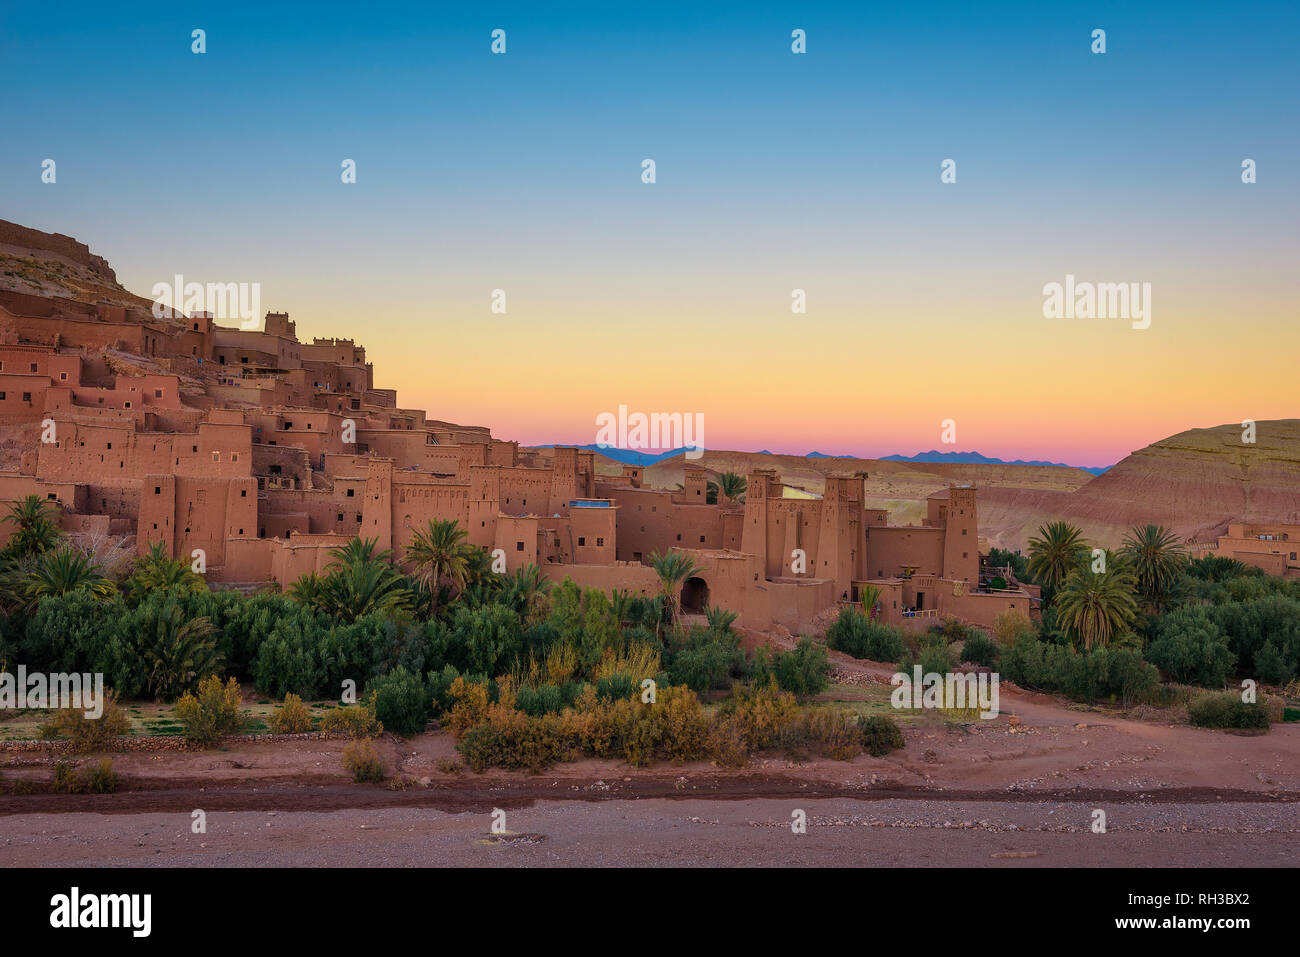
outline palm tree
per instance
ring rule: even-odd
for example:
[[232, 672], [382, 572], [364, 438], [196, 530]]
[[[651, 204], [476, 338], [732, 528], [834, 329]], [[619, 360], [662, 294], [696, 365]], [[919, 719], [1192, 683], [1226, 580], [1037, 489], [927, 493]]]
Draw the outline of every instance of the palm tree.
[[1029, 572], [1044, 589], [1053, 593], [1060, 587], [1068, 575], [1082, 564], [1088, 551], [1086, 543], [1082, 539], [1081, 530], [1062, 521], [1056, 521], [1040, 527], [1038, 536], [1029, 538]]
[[859, 599], [862, 605], [863, 614], [869, 619], [873, 618], [875, 613], [875, 607], [882, 594], [882, 590], [877, 586], [866, 584], [858, 585], [859, 595]]
[[429, 520], [426, 529], [415, 531], [412, 542], [406, 549], [405, 558], [412, 568], [416, 580], [430, 592], [429, 615], [433, 615], [436, 609], [442, 585], [446, 583], [456, 590], [463, 590], [472, 571], [472, 558], [467, 541], [468, 533], [454, 520]]
[[287, 596], [292, 600], [311, 609], [323, 609], [325, 593], [324, 584], [324, 579], [312, 571], [304, 574], [293, 583], [288, 590]]
[[544, 599], [553, 583], [543, 576], [538, 566], [530, 563], [505, 576], [505, 581], [502, 593], [503, 603], [514, 609], [525, 621], [530, 621], [538, 615]]
[[1173, 533], [1163, 526], [1148, 524], [1142, 527], [1134, 527], [1123, 542], [1122, 553], [1131, 562], [1136, 578], [1138, 591], [1153, 608], [1158, 608], [1166, 602], [1185, 565], [1186, 553]]
[[116, 590], [112, 582], [103, 575], [101, 570], [91, 559], [78, 549], [66, 546], [42, 555], [27, 574], [25, 588], [29, 603], [33, 606], [43, 597], [64, 595], [82, 589], [90, 591], [95, 598], [102, 601], [112, 596]]
[[745, 501], [747, 486], [747, 479], [735, 473], [725, 472], [718, 475], [718, 487], [722, 494], [734, 502], [741, 503]]
[[677, 608], [677, 593], [681, 584], [698, 570], [693, 560], [683, 553], [674, 551], [666, 554], [654, 553], [650, 555], [648, 561], [659, 577], [661, 584], [661, 595], [666, 618], [670, 623], [675, 620]]
[[16, 530], [7, 547], [9, 551], [19, 557], [42, 554], [56, 544], [60, 536], [60, 532], [52, 517], [52, 513], [45, 501], [33, 494], [9, 505], [9, 515], [4, 516], [3, 521], [15, 523]]
[[321, 584], [321, 604], [333, 615], [348, 622], [368, 614], [392, 613], [408, 606], [410, 601], [410, 592], [406, 582], [391, 563], [391, 551], [377, 551], [378, 540], [354, 538], [344, 545], [330, 551], [334, 560], [329, 567], [329, 573]]
[[148, 670], [147, 688], [160, 700], [173, 700], [192, 687], [196, 681], [221, 671], [224, 661], [217, 647], [216, 631], [207, 616], [187, 619], [181, 607], [169, 601], [156, 617], [148, 622], [147, 631], [139, 636], [141, 653]]
[[705, 613], [708, 630], [719, 635], [730, 635], [732, 631], [732, 625], [738, 617], [737, 613], [720, 607], [710, 606], [705, 609]]
[[1068, 575], [1056, 597], [1057, 621], [1071, 640], [1082, 642], [1086, 648], [1107, 644], [1112, 637], [1129, 629], [1138, 614], [1133, 570], [1119, 555], [1108, 559], [1106, 571], [1093, 573], [1089, 568], [1077, 568]]
[[146, 555], [137, 560], [134, 571], [128, 580], [129, 589], [134, 593], [142, 594], [157, 589], [166, 589], [181, 592], [194, 592], [207, 590], [207, 586], [203, 578], [192, 570], [184, 561], [168, 557], [165, 545], [159, 541], [151, 544]]

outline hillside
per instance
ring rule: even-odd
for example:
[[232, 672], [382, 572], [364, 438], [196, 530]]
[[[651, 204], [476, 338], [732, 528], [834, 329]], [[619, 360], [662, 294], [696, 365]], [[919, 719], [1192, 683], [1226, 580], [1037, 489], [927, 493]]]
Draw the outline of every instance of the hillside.
[[1169, 526], [1184, 540], [1210, 541], [1233, 521], [1300, 521], [1300, 419], [1258, 421], [1255, 445], [1242, 444], [1240, 424], [1188, 430], [1134, 452], [1105, 473], [1073, 492], [988, 487], [980, 493], [982, 531], [994, 542], [1019, 548], [1044, 520], [1063, 519], [1080, 526], [1089, 537], [1104, 544], [1117, 544], [1132, 525], [1151, 521]]
[[44, 297], [61, 297], [85, 303], [105, 303], [124, 306], [144, 314], [150, 310], [153, 301], [133, 294], [120, 285], [114, 271], [103, 257], [93, 254], [86, 245], [66, 235], [46, 232], [0, 219], [0, 290]]

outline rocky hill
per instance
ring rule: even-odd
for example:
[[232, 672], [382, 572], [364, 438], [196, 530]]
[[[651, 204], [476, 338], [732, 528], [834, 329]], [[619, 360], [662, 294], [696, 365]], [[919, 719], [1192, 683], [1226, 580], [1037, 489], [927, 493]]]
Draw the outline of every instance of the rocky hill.
[[120, 305], [142, 312], [148, 312], [153, 301], [133, 294], [120, 285], [114, 271], [103, 257], [92, 253], [85, 244], [63, 234], [45, 232], [0, 219], [0, 290], [47, 297], [63, 297], [81, 302]]

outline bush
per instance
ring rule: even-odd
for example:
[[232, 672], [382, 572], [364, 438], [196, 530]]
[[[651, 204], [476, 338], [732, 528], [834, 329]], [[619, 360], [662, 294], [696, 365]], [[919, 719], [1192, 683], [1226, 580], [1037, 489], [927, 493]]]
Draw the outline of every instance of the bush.
[[273, 734], [295, 734], [310, 731], [312, 724], [309, 708], [298, 695], [290, 693], [286, 695], [282, 704], [276, 708], [268, 720], [268, 726]]
[[881, 757], [895, 750], [905, 748], [905, 742], [901, 730], [893, 720], [882, 716], [858, 716], [858, 731], [861, 737], [863, 748], [873, 757]]
[[114, 792], [119, 784], [119, 779], [113, 769], [111, 760], [106, 758], [84, 770], [80, 770], [77, 761], [59, 761], [55, 764], [53, 781], [51, 787], [55, 792], [74, 794], [88, 793], [101, 794]]
[[1147, 659], [1166, 672], [1176, 682], [1221, 688], [1225, 684], [1236, 660], [1236, 656], [1229, 648], [1228, 640], [1210, 619], [1203, 608], [1187, 609], [1175, 616], [1171, 616], [1161, 624], [1158, 637], [1147, 650]]
[[187, 691], [175, 705], [175, 717], [185, 728], [185, 738], [206, 747], [216, 743], [223, 735], [237, 733], [244, 725], [246, 716], [240, 711], [241, 691], [239, 684], [232, 676], [224, 687], [219, 678], [213, 674], [199, 683], [197, 696]]
[[973, 630], [963, 645], [961, 657], [963, 661], [982, 666], [991, 668], [995, 666], [998, 655], [998, 646], [983, 631]]
[[921, 667], [923, 675], [934, 674], [945, 675], [952, 672], [957, 662], [945, 638], [936, 634], [928, 637], [926, 642], [921, 648], [918, 658], [913, 659], [911, 655], [904, 655], [897, 664], [897, 670], [911, 676], [916, 665]]
[[715, 688], [726, 688], [732, 676], [744, 671], [744, 656], [739, 647], [739, 634], [699, 628], [692, 628], [670, 653], [667, 668], [670, 684], [685, 686], [701, 694]]
[[342, 753], [342, 762], [344, 769], [348, 771], [357, 783], [380, 782], [386, 777], [386, 770], [371, 740], [367, 738], [356, 738], [345, 746]]
[[419, 678], [400, 666], [390, 673], [371, 680], [367, 687], [367, 692], [372, 701], [376, 717], [382, 725], [394, 733], [405, 735], [415, 734], [424, 731], [429, 721], [429, 699], [424, 685]]
[[1262, 705], [1243, 702], [1239, 693], [1229, 692], [1220, 694], [1207, 694], [1192, 701], [1188, 707], [1189, 719], [1193, 725], [1210, 728], [1253, 729], [1268, 729], [1270, 725], [1268, 713]]
[[896, 661], [902, 656], [904, 649], [901, 633], [893, 627], [869, 620], [866, 616], [851, 608], [843, 608], [838, 618], [826, 631], [826, 642], [830, 648], [860, 659], [889, 662]]
[[81, 774], [81, 786], [86, 793], [102, 794], [115, 792], [119, 784], [119, 777], [114, 771], [111, 759], [104, 758]]
[[855, 716], [850, 712], [834, 708], [809, 708], [799, 717], [798, 730], [803, 742], [820, 754], [835, 760], [849, 761], [863, 752], [863, 741]]
[[374, 708], [369, 704], [333, 708], [324, 714], [320, 723], [320, 730], [324, 732], [343, 732], [355, 739], [372, 738], [383, 733], [384, 725], [377, 719]]
[[42, 737], [57, 738], [65, 735], [71, 740], [73, 752], [84, 753], [108, 750], [115, 744], [118, 737], [129, 734], [131, 730], [131, 721], [125, 710], [117, 704], [111, 692], [106, 694], [100, 718], [86, 718], [84, 707], [63, 708], [54, 712], [49, 722], [41, 727]]
[[1001, 649], [998, 668], [1002, 677], [1024, 688], [1058, 693], [1090, 703], [1100, 698], [1118, 699], [1126, 707], [1152, 696], [1160, 683], [1155, 667], [1143, 661], [1138, 653], [1130, 648], [1112, 650], [1103, 647], [1080, 653], [1069, 646], [1052, 644], [1025, 635], [1011, 645]]
[[828, 656], [824, 647], [805, 637], [801, 638], [794, 651], [773, 651], [769, 658], [768, 648], [761, 649], [755, 658], [752, 679], [756, 685], [766, 684], [770, 679], [774, 679], [780, 688], [803, 698], [815, 696], [825, 690], [829, 683], [828, 674]]

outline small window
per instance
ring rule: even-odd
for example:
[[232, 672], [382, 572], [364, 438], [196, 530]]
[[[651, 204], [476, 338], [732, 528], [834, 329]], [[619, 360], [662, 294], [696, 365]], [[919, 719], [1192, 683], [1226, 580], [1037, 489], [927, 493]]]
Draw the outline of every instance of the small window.
[[22, 392], [22, 401], [27, 402], [31, 401], [31, 392]]
[[517, 541], [516, 546], [516, 551], [524, 551], [524, 541]]
[[159, 486], [155, 486], [155, 495], [160, 495], [161, 493], [161, 487]]
[[581, 546], [585, 546], [585, 537], [579, 537], [578, 541], [578, 545]]
[[241, 498], [246, 498], [247, 494], [247, 489], [241, 489]]
[[355, 497], [355, 488], [348, 488], [346, 492], [346, 497]]
[[60, 380], [62, 381], [66, 381], [67, 379], [67, 374], [66, 372], [62, 372], [61, 374], [60, 372]]
[[596, 540], [597, 547], [603, 547], [604, 543], [603, 537], [598, 537]]
[[127, 400], [129, 401], [125, 401], [124, 406], [125, 409], [129, 409], [133, 406], [132, 405], [131, 401]]
[[221, 455], [220, 451], [212, 451], [212, 459], [213, 463], [220, 463], [221, 459]]
[[30, 363], [30, 371], [35, 374], [38, 370], [38, 363]]
[[338, 513], [337, 517], [337, 521], [341, 523], [344, 519], [343, 513]]
[[154, 392], [155, 398], [161, 398], [163, 394], [162, 389], [155, 389]]

